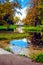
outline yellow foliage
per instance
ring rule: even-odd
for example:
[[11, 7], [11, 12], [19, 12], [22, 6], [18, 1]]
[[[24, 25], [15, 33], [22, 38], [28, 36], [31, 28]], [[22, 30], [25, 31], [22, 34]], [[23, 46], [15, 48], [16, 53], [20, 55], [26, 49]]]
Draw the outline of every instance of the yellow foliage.
[[14, 19], [14, 21], [15, 23], [19, 21], [19, 17], [15, 16]]
[[[17, 2], [10, 3], [9, 0], [6, 0], [6, 3], [2, 4], [0, 4], [0, 22], [3, 23], [3, 20], [5, 22], [3, 19], [4, 16], [8, 14], [10, 14], [9, 19], [11, 19], [13, 22], [13, 16], [15, 12], [13, 9], [15, 8], [13, 7], [19, 7], [17, 3]], [[16, 20], [17, 20], [17, 19], [16, 18]], [[8, 23], [7, 22], [7, 24], [8, 24]]]

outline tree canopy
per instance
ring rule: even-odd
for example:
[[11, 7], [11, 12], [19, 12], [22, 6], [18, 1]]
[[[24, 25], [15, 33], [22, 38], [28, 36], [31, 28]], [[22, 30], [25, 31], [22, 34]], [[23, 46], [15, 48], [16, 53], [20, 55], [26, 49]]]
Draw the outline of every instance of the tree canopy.
[[5, 25], [10, 24], [14, 24], [14, 21], [13, 16], [16, 11], [15, 7], [16, 8], [20, 8], [20, 5], [17, 0], [15, 1], [17, 2], [9, 2], [9, 0], [5, 0], [6, 2], [4, 4], [0, 3], [0, 24], [4, 24]]

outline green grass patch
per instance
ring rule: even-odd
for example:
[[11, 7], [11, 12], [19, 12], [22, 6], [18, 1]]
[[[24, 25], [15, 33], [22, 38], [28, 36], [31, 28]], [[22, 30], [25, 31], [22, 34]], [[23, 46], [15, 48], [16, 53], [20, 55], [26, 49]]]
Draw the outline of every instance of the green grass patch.
[[39, 54], [35, 55], [33, 59], [35, 60], [33, 61], [39, 62], [43, 62], [43, 54]]
[[[23, 25], [22, 28], [23, 26], [23, 30], [30, 32], [43, 32], [43, 25], [38, 26], [34, 27], [36, 26], [29, 26]], [[0, 29], [7, 29], [7, 28], [11, 29], [15, 29], [20, 26], [14, 25], [9, 25], [9, 27], [7, 26], [0, 26]]]
[[7, 46], [4, 50], [8, 51], [9, 52], [10, 52], [10, 48], [8, 47]]
[[7, 26], [2, 25], [4, 26], [0, 26], [0, 29], [5, 29], [9, 28], [11, 29], [15, 29], [19, 26], [15, 25], [11, 25]]
[[1, 40], [5, 39], [9, 40], [16, 39], [20, 39], [25, 38], [29, 36], [29, 34], [25, 33], [2, 33], [1, 35], [0, 33], [0, 38]]
[[23, 31], [24, 30], [28, 32], [43, 32], [43, 26], [35, 26], [37, 27], [33, 26], [28, 26], [26, 27], [27, 26], [23, 27]]
[[36, 62], [42, 62], [43, 64], [43, 53], [38, 53], [40, 54], [35, 54], [30, 56], [31, 59]]

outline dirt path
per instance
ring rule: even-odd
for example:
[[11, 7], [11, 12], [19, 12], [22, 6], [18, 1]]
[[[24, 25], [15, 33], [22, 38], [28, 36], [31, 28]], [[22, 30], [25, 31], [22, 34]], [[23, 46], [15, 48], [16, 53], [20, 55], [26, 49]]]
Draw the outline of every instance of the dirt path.
[[37, 63], [33, 62], [28, 58], [20, 56], [14, 55], [8, 54], [10, 55], [0, 55], [0, 65], [43, 65], [43, 63]]

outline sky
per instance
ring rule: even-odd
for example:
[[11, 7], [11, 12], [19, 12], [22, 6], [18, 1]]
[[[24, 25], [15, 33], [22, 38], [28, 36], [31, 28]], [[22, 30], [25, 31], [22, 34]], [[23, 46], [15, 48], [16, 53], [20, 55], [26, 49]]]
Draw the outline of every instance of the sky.
[[[26, 11], [27, 7], [26, 3], [30, 0], [18, 0], [18, 1], [21, 5], [22, 9], [21, 10], [17, 9], [18, 11], [22, 13], [22, 15], [16, 13], [15, 15], [19, 17], [20, 19], [21, 20], [26, 17], [26, 13], [28, 13]], [[14, 0], [10, 0], [10, 2], [12, 1], [16, 1]]]
[[26, 2], [30, 1], [28, 0], [18, 0], [19, 2], [20, 4], [21, 2], [22, 9], [19, 11], [23, 14], [21, 16], [19, 13], [19, 16], [16, 12], [16, 16], [20, 17], [20, 21], [21, 20], [26, 17], [27, 12], [26, 11], [27, 7]]
[[[21, 20], [26, 17], [26, 12], [27, 14], [26, 10], [28, 6], [29, 8], [30, 4], [27, 6], [26, 3], [31, 1], [29, 0], [18, 0], [18, 1], [21, 5], [22, 9], [20, 10], [17, 9], [18, 11], [22, 13], [22, 15], [16, 13], [16, 16], [19, 16]], [[17, 0], [15, 0], [10, 0], [10, 2], [13, 2]], [[2, 2], [4, 2], [4, 0], [0, 0]]]
[[[26, 3], [27, 2], [30, 0], [19, 0], [17, 1], [21, 4], [22, 8], [23, 8], [27, 6]], [[17, 0], [10, 0], [10, 2], [14, 1], [13, 2]], [[4, 0], [0, 0], [2, 2], [4, 2]]]
[[18, 0], [21, 4], [22, 8], [26, 7], [27, 6], [26, 3], [27, 2], [30, 0]]
[[22, 13], [22, 15], [16, 13], [15, 15], [19, 17], [20, 19], [21, 20], [26, 17], [27, 11], [26, 12], [27, 7], [22, 8], [21, 10], [17, 9], [18, 11]]

